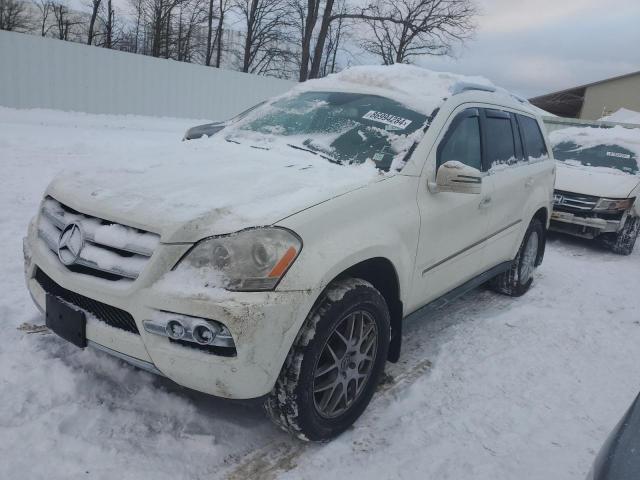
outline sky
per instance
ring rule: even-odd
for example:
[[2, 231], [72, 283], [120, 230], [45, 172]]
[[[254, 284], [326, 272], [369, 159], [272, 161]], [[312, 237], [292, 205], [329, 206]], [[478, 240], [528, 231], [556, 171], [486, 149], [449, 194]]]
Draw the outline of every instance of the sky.
[[640, 70], [640, 0], [477, 0], [481, 15], [477, 18], [478, 28], [474, 38], [457, 50], [455, 58], [427, 57], [415, 63], [432, 69], [482, 75], [490, 79], [496, 84], [530, 97], [580, 85], [615, 76]]
[[[454, 58], [440, 57], [425, 57], [415, 63], [431, 69], [487, 77], [496, 84], [527, 97], [548, 93], [640, 70], [640, 0], [475, 0], [480, 13], [477, 19], [478, 28], [474, 37], [456, 50]], [[376, 59], [354, 48], [350, 58], [351, 64], [378, 63]], [[123, 13], [130, 10], [129, 0], [114, 0]], [[235, 22], [230, 28], [241, 29]], [[353, 0], [365, 4], [370, 0]]]

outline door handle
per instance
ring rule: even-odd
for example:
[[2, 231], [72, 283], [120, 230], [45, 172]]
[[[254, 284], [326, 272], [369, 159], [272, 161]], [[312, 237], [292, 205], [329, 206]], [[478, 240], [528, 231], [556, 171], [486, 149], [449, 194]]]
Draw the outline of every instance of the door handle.
[[492, 201], [492, 198], [489, 196], [485, 196], [481, 201], [478, 206], [479, 209], [484, 209], [489, 207]]
[[532, 187], [534, 183], [534, 179], [532, 178], [528, 178], [525, 182], [525, 187], [528, 188]]

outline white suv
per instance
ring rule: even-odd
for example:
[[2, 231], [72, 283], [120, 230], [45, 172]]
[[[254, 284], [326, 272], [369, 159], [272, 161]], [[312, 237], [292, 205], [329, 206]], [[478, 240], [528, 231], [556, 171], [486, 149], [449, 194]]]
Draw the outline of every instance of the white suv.
[[25, 242], [26, 279], [30, 291], [51, 330], [80, 347], [92, 346], [171, 379], [184, 386], [221, 397], [240, 399], [264, 397], [267, 412], [278, 425], [302, 438], [321, 441], [339, 434], [356, 420], [371, 399], [387, 361], [398, 361], [403, 319], [410, 314], [420, 315], [485, 282], [507, 295], [520, 296], [531, 286], [534, 268], [542, 261], [554, 187], [555, 165], [534, 107], [481, 79], [461, 77], [402, 65], [390, 67], [357, 67], [318, 81], [306, 82], [205, 139], [176, 144], [175, 161], [142, 168], [60, 176], [51, 183]]

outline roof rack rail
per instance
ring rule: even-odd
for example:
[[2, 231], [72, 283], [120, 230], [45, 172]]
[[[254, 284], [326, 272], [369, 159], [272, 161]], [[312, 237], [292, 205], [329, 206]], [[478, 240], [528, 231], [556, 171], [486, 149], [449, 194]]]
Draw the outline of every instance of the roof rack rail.
[[511, 96], [519, 102], [525, 104], [531, 103], [527, 99], [517, 94], [511, 93]]
[[453, 85], [452, 91], [452, 95], [457, 95], [464, 92], [469, 91], [474, 91], [496, 92], [496, 88], [492, 86], [461, 81]]

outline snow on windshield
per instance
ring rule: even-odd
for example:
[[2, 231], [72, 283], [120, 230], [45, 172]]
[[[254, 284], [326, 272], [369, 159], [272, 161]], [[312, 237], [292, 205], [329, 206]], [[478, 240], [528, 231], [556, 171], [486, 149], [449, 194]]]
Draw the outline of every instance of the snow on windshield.
[[226, 131], [227, 140], [240, 143], [249, 143], [255, 147], [270, 149], [277, 143], [285, 142], [289, 147], [308, 151], [335, 163], [346, 164], [360, 164], [369, 161], [374, 163], [379, 170], [400, 169], [413, 144], [421, 138], [428, 123], [428, 117], [409, 108], [394, 100], [376, 95], [346, 92], [335, 92], [307, 91], [279, 99], [260, 109]]
[[409, 65], [352, 67], [336, 74], [305, 82], [253, 112], [227, 132], [231, 141], [250, 143], [256, 147], [269, 148], [286, 137], [285, 141], [290, 147], [304, 149], [341, 164], [371, 162], [379, 169], [385, 171], [401, 170], [413, 146], [422, 139], [433, 115], [445, 100], [450, 97], [458, 83], [476, 84], [495, 88], [498, 94], [512, 95], [505, 90], [495, 86], [484, 77], [437, 72]]
[[590, 168], [598, 168], [613, 173], [639, 174], [640, 166], [640, 129], [631, 129], [620, 126], [609, 128], [581, 127], [571, 127], [552, 131], [549, 137], [553, 147], [555, 158], [569, 165]]

